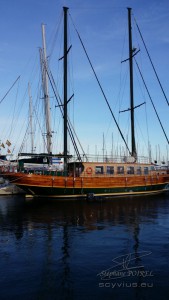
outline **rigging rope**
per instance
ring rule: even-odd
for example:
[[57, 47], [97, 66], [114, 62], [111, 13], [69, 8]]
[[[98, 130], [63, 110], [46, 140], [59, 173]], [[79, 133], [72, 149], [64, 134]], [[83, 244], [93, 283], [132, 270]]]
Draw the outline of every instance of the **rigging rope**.
[[12, 131], [14, 127], [14, 120], [16, 113], [15, 109], [16, 111], [16, 104], [18, 96], [19, 84], [18, 84], [16, 96], [15, 101], [13, 115], [11, 124], [11, 128], [9, 134], [9, 139], [11, 137]]
[[138, 25], [135, 18], [134, 18], [136, 25], [140, 35], [145, 48], [148, 56], [150, 60], [152, 67], [155, 73], [157, 79], [162, 91], [166, 101], [169, 107], [169, 102], [163, 88], [157, 73], [152, 61], [149, 53], [144, 40], [142, 34]]
[[18, 77], [15, 81], [7, 92], [1, 100], [0, 103], [0, 105], [9, 93], [13, 87], [20, 78], [20, 76], [18, 76]]
[[152, 99], [146, 84], [141, 71], [137, 62], [135, 58], [134, 58], [140, 74], [142, 79], [147, 92], [149, 97], [152, 104], [157, 117], [162, 129], [168, 143], [169, 145], [169, 140], [162, 124], [160, 118], [158, 114], [155, 106]]
[[[100, 82], [93, 66], [90, 59], [83, 42], [78, 31], [75, 26], [74, 21], [73, 23], [72, 17], [71, 19], [76, 32], [83, 48], [89, 63], [94, 74], [101, 91], [105, 100], [107, 104], [111, 114], [117, 127], [122, 138], [126, 146], [126, 147], [130, 154], [131, 156], [131, 151], [130, 151], [126, 141], [121, 130], [115, 117], [111, 108], [108, 100], [104, 92]], [[71, 14], [70, 16], [71, 17]]]
[[[59, 96], [59, 94], [57, 97], [56, 92], [56, 87], [54, 79], [52, 74], [50, 70], [50, 74], [49, 75], [49, 70], [46, 70], [47, 72], [48, 77], [52, 88], [59, 107], [62, 115], [62, 117], [64, 117], [63, 106], [62, 102]], [[68, 130], [71, 140], [76, 152], [77, 156], [80, 161], [82, 161], [77, 145], [72, 131], [72, 123], [71, 125], [69, 118], [68, 120]], [[86, 158], [87, 158], [83, 150], [83, 147], [82, 149], [83, 153]], [[73, 128], [73, 130], [75, 134], [75, 130]], [[77, 138], [77, 135], [76, 136]], [[80, 145], [81, 147], [81, 144]]]

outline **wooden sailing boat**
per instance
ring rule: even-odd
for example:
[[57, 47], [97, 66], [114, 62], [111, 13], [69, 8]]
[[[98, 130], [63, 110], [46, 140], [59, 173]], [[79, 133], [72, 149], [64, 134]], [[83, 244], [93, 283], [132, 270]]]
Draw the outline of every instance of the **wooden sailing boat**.
[[[107, 197], [133, 195], [142, 195], [162, 192], [166, 191], [169, 184], [169, 170], [161, 168], [157, 170], [154, 164], [145, 162], [139, 162], [138, 160], [135, 141], [134, 124], [134, 112], [133, 87], [133, 53], [132, 44], [131, 21], [131, 8], [128, 8], [129, 30], [129, 53], [130, 75], [130, 101], [131, 123], [131, 130], [132, 148], [130, 158], [123, 157], [118, 161], [103, 160], [102, 162], [98, 162], [83, 161], [79, 154], [78, 159], [73, 161], [69, 160], [72, 156], [68, 155], [67, 138], [67, 133], [69, 130], [67, 111], [67, 105], [69, 101], [67, 97], [67, 57], [68, 53], [67, 40], [67, 14], [68, 8], [64, 7], [64, 53], [63, 57], [64, 61], [64, 100], [63, 105], [64, 133], [64, 150], [63, 155], [59, 156], [64, 158], [64, 168], [63, 172], [44, 170], [40, 174], [35, 171], [20, 170], [9, 172], [9, 170], [1, 170], [2, 175], [24, 190], [29, 194], [40, 197], [52, 197], [64, 199], [65, 198], [93, 198], [96, 196], [102, 196]], [[49, 150], [49, 156], [52, 157], [52, 155]]]

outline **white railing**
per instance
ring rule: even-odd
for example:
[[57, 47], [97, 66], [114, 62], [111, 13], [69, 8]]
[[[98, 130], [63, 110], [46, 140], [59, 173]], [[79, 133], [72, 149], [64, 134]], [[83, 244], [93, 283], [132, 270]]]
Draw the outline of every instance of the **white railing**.
[[[132, 163], [136, 160], [134, 158], [130, 156], [131, 157], [123, 156], [119, 156], [105, 155], [107, 156], [99, 155], [94, 155], [90, 154], [85, 156], [83, 155], [81, 155], [82, 161], [85, 162], [93, 162], [100, 163], [98, 162], [113, 163], [124, 163], [128, 162]], [[149, 163], [149, 158], [147, 157], [141, 156], [139, 157], [138, 157], [136, 161], [139, 163], [145, 163], [145, 164]], [[77, 157], [73, 156], [69, 161], [70, 162], [79, 161]]]

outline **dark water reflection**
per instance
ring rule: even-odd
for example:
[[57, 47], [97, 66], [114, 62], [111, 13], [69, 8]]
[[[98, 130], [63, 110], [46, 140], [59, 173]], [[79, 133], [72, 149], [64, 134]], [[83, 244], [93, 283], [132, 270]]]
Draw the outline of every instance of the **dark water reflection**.
[[[37, 299], [88, 299], [158, 299], [160, 294], [160, 299], [168, 299], [169, 291], [169, 194], [166, 195], [119, 199], [99, 203], [73, 202], [38, 201], [26, 200], [21, 197], [0, 197], [0, 299], [28, 299], [32, 300]], [[116, 263], [112, 261], [116, 258]]]

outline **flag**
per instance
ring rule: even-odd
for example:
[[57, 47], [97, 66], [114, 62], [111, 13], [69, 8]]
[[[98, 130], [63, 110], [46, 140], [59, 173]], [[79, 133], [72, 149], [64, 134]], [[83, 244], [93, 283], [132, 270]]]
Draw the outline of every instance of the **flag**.
[[0, 146], [4, 148], [5, 148], [5, 145], [2, 143]]
[[12, 143], [8, 140], [7, 139], [6, 143], [9, 147], [11, 144]]

